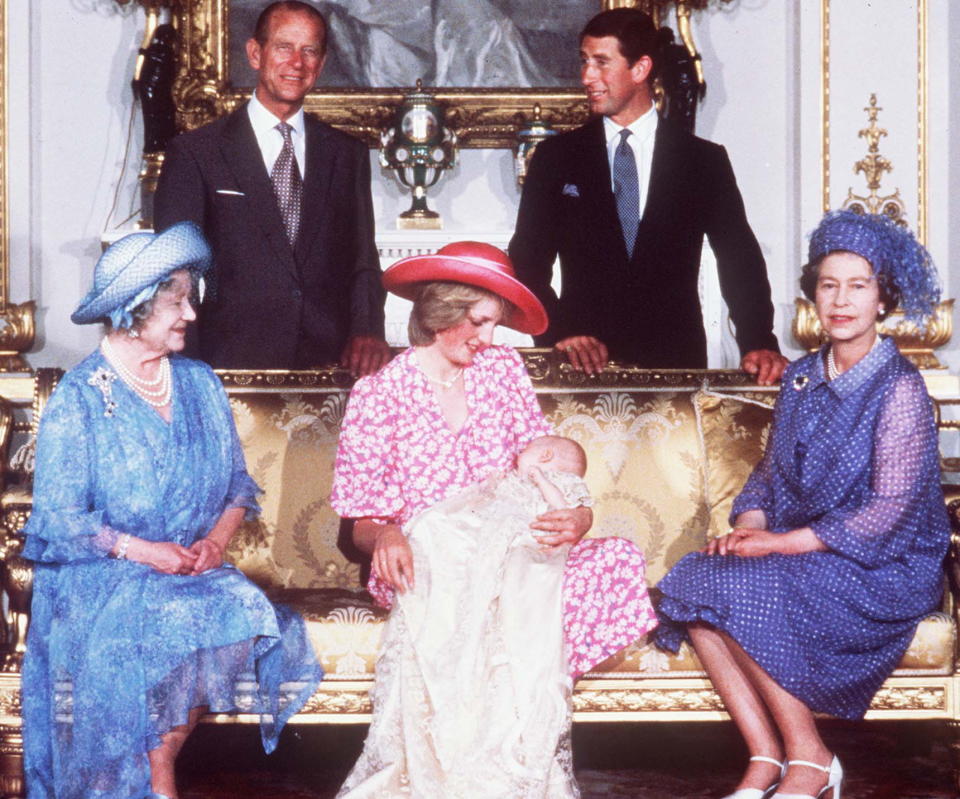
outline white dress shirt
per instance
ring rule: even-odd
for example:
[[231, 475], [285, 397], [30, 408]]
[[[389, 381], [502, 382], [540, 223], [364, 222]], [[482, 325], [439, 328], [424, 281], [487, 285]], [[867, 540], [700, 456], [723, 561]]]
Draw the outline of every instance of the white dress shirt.
[[[650, 109], [627, 127], [633, 134], [626, 139], [633, 152], [636, 163], [639, 193], [639, 204], [636, 218], [641, 219], [647, 200], [658, 116], [656, 107], [652, 105]], [[613, 186], [613, 165], [615, 152], [621, 141], [619, 134], [624, 128], [605, 116], [603, 120], [606, 139], [611, 181]]]
[[[246, 109], [268, 174], [272, 172], [272, 168], [283, 146], [283, 138], [276, 126], [282, 121], [266, 108], [257, 98], [254, 91]], [[305, 153], [305, 126], [304, 113], [302, 107], [286, 121], [292, 127], [291, 136], [296, 159], [302, 179], [304, 177]]]

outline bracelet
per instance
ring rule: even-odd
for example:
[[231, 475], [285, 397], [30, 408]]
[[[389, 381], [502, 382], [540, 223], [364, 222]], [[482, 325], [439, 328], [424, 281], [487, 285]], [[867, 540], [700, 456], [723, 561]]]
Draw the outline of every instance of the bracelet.
[[127, 533], [120, 536], [119, 543], [116, 554], [116, 559], [126, 559], [126, 554], [131, 538], [131, 533]]

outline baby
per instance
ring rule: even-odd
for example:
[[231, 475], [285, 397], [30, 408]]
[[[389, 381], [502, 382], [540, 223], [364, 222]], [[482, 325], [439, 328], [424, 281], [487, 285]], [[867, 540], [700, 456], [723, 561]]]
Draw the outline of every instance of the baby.
[[[559, 436], [549, 435], [533, 439], [517, 457], [517, 472], [534, 483], [551, 510], [591, 504], [589, 492], [583, 480], [586, 470], [586, 453], [575, 440]], [[544, 470], [551, 471], [554, 481], [544, 475]]]
[[409, 522], [405, 530], [409, 536], [424, 517], [445, 517], [445, 524], [457, 523], [453, 517], [466, 511], [503, 526], [510, 520], [512, 536], [524, 535], [534, 539], [534, 533], [528, 526], [537, 516], [548, 510], [592, 505], [592, 500], [583, 478], [586, 470], [586, 456], [581, 446], [570, 438], [552, 435], [535, 438], [518, 455], [516, 469], [506, 473], [496, 473], [427, 510]]

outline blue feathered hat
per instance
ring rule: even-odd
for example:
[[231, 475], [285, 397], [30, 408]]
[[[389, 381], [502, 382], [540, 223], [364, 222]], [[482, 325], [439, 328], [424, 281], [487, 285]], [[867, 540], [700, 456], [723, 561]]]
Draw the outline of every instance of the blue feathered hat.
[[929, 253], [916, 239], [911, 231], [886, 215], [860, 214], [849, 210], [829, 211], [810, 235], [808, 259], [812, 262], [834, 251], [851, 251], [869, 261], [878, 280], [895, 289], [900, 298], [900, 307], [907, 319], [919, 321], [931, 315], [940, 298], [940, 289], [938, 275]]
[[152, 297], [158, 284], [176, 270], [187, 269], [202, 275], [212, 263], [211, 250], [199, 227], [194, 222], [184, 221], [174, 225], [162, 233], [135, 232], [119, 239], [104, 252], [95, 266], [93, 286], [70, 317], [75, 324], [87, 324], [110, 318], [116, 327], [127, 327], [132, 323], [131, 312], [132, 308]]

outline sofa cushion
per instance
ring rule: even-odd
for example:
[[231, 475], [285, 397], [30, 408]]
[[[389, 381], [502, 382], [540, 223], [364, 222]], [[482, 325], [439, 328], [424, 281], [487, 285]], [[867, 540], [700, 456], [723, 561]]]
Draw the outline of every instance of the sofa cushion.
[[[676, 655], [659, 649], [646, 637], [613, 655], [586, 676], [590, 678], [606, 677], [623, 677], [635, 675], [654, 677], [705, 677], [703, 668], [689, 643], [685, 642]], [[913, 641], [895, 671], [894, 675], [909, 675], [932, 676], [952, 673], [956, 628], [950, 616], [938, 611], [930, 614], [918, 626]]]
[[274, 589], [267, 592], [271, 600], [284, 604], [300, 613], [305, 618], [308, 635], [325, 673], [325, 679], [362, 679], [373, 675], [381, 634], [388, 611], [374, 605], [368, 592], [339, 589], [301, 589]]
[[[305, 617], [309, 637], [325, 671], [327, 680], [347, 680], [368, 679], [373, 676], [380, 638], [388, 612], [374, 605], [368, 593], [339, 589], [281, 589], [268, 591], [272, 600], [286, 604], [301, 613]], [[688, 643], [684, 643], [676, 655], [659, 649], [646, 637], [613, 655], [588, 674], [587, 678], [620, 678], [639, 675], [653, 677], [704, 677], [702, 666]], [[939, 675], [951, 673], [956, 631], [950, 616], [936, 611], [923, 620], [896, 673], [906, 675]]]
[[724, 534], [729, 528], [729, 516], [733, 502], [762, 455], [768, 438], [776, 394], [771, 392], [746, 392], [736, 395], [727, 395], [710, 391], [700, 391], [694, 396], [703, 451], [705, 498], [709, 516], [709, 536], [714, 537]]
[[261, 496], [262, 516], [255, 521], [245, 523], [235, 535], [227, 553], [230, 560], [263, 588], [359, 588], [359, 565], [349, 562], [337, 547], [340, 519], [328, 504], [340, 425], [347, 397], [346, 391], [288, 393], [259, 391], [247, 393], [231, 390], [230, 401], [249, 472], [264, 492]]
[[907, 651], [898, 666], [896, 673], [925, 674], [947, 674], [952, 672], [953, 659], [956, 643], [956, 626], [951, 616], [941, 611], [929, 615], [921, 622]]

